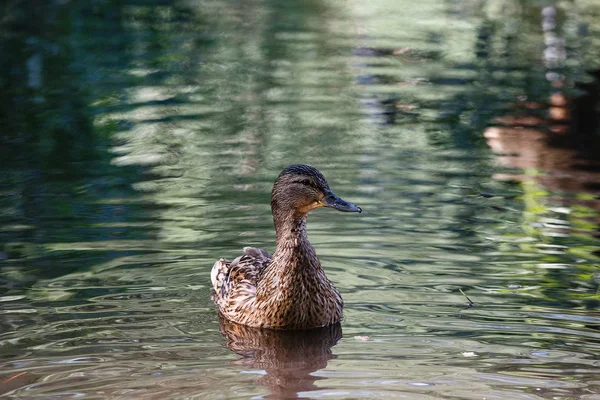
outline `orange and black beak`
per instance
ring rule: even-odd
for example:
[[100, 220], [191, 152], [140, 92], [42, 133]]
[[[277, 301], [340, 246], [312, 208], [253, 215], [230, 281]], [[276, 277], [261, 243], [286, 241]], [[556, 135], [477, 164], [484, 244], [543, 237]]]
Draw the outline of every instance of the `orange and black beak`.
[[362, 209], [359, 207], [338, 197], [332, 190], [328, 190], [323, 198], [319, 203], [323, 206], [333, 208], [340, 211], [345, 212], [356, 212], [361, 213]]

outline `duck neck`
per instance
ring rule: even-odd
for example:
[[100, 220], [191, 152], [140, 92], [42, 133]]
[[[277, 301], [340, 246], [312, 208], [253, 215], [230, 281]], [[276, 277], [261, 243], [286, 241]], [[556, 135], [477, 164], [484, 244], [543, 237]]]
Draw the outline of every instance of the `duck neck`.
[[320, 268], [320, 264], [317, 257], [314, 249], [308, 239], [306, 228], [306, 214], [290, 215], [283, 219], [275, 219], [275, 226], [277, 237], [276, 249], [273, 258], [276, 264], [284, 267], [286, 271], [290, 272], [295, 269]]

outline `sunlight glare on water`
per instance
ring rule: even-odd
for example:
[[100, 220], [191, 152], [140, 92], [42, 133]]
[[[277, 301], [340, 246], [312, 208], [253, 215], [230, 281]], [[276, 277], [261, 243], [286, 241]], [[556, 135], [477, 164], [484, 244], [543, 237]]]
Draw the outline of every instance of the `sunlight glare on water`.
[[[592, 1], [561, 4], [483, 1], [329, 1], [244, 3], [216, 0], [50, 2], [34, 11], [22, 0], [8, 0], [0, 27], [0, 48], [8, 60], [0, 64], [2, 110], [0, 234], [0, 394], [11, 399], [319, 398], [596, 399], [600, 391], [599, 232], [598, 86], [600, 43], [600, 8]], [[300, 333], [255, 330], [220, 322], [211, 299], [210, 269], [217, 258], [236, 258], [245, 245], [274, 250], [275, 238], [269, 204], [271, 186], [282, 168], [293, 163], [309, 163], [323, 172], [335, 193], [363, 208], [362, 214], [339, 213], [318, 208], [309, 216], [308, 233], [326, 272], [345, 299], [345, 317], [340, 325]]]

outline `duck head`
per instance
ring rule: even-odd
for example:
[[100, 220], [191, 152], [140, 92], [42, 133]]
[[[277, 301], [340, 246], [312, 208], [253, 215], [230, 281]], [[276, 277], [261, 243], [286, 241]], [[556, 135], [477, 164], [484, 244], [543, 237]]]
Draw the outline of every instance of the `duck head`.
[[280, 174], [274, 185], [271, 196], [271, 206], [275, 220], [281, 217], [290, 215], [295, 218], [302, 217], [312, 210], [319, 207], [326, 207], [333, 208], [339, 211], [348, 212], [362, 212], [361, 208], [353, 204], [342, 199], [331, 190], [324, 176], [316, 169], [310, 166], [301, 164], [287, 166]]

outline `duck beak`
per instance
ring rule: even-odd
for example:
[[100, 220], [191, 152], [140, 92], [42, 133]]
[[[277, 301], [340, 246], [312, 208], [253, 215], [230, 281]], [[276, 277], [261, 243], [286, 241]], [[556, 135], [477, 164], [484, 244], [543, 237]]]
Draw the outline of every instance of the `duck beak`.
[[338, 197], [333, 191], [329, 190], [320, 202], [322, 206], [333, 208], [340, 211], [345, 212], [356, 212], [361, 213], [362, 209], [359, 207]]

